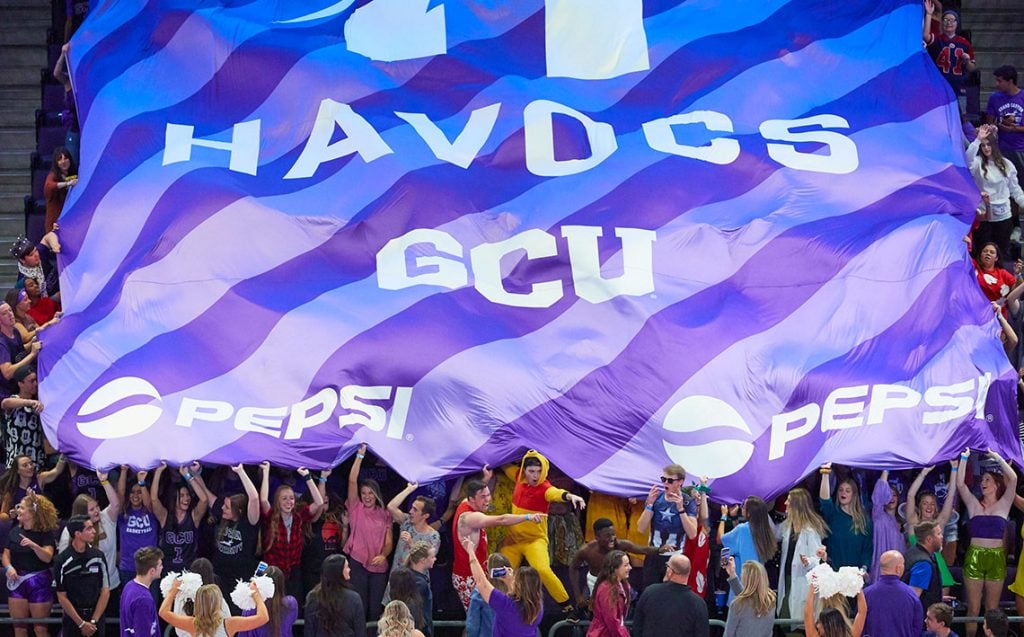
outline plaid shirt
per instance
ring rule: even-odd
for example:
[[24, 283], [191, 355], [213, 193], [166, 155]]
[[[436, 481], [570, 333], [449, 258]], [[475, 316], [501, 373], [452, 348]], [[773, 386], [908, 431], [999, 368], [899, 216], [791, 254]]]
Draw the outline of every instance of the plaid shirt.
[[290, 537], [282, 519], [277, 520], [277, 528], [276, 537], [272, 545], [269, 545], [271, 534], [271, 518], [273, 510], [263, 513], [261, 517], [264, 539], [263, 561], [282, 570], [287, 579], [292, 568], [300, 565], [305, 539], [304, 533], [307, 525], [311, 522], [313, 517], [308, 504], [299, 504], [294, 510]]

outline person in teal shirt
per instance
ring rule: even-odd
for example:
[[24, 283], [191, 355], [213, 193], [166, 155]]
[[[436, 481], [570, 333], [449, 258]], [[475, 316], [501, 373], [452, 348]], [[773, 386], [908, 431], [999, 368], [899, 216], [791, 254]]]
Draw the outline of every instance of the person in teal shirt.
[[821, 480], [819, 495], [821, 512], [830, 529], [830, 534], [825, 542], [831, 564], [836, 569], [845, 566], [859, 567], [865, 570], [870, 570], [873, 553], [873, 536], [871, 519], [865, 510], [860, 495], [859, 487], [851, 477], [844, 478], [837, 485], [835, 503], [831, 498], [830, 474], [832, 470], [831, 463], [826, 463], [820, 468]]

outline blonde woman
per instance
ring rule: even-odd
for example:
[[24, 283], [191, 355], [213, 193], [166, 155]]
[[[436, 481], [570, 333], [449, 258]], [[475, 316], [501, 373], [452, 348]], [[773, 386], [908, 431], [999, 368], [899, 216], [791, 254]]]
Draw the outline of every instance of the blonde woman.
[[219, 586], [213, 584], [203, 585], [197, 590], [193, 605], [193, 616], [180, 615], [171, 610], [182, 580], [175, 579], [168, 594], [164, 599], [159, 612], [160, 618], [172, 626], [188, 633], [194, 637], [232, 637], [242, 631], [255, 630], [268, 622], [269, 618], [268, 610], [257, 589], [255, 583], [250, 584], [251, 593], [256, 606], [256, 615], [248, 617], [224, 616], [222, 609], [224, 602]]
[[424, 637], [423, 633], [415, 628], [415, 624], [408, 606], [400, 600], [393, 600], [387, 604], [378, 622], [378, 637]]
[[742, 588], [736, 574], [735, 561], [734, 557], [729, 557], [726, 563], [725, 569], [729, 576], [729, 587], [736, 596], [730, 607], [724, 637], [768, 637], [772, 635], [776, 601], [776, 595], [770, 586], [766, 569], [761, 563], [755, 560], [749, 560], [743, 564], [742, 575]]
[[857, 483], [850, 477], [840, 480], [836, 488], [836, 497], [834, 503], [831, 497], [831, 462], [820, 467], [821, 481], [819, 495], [819, 502], [822, 515], [830, 530], [830, 536], [826, 543], [832, 566], [837, 569], [846, 566], [856, 567], [869, 570], [873, 554], [873, 529], [870, 515], [865, 511]]
[[781, 544], [780, 574], [777, 599], [777, 610], [779, 618], [790, 619], [801, 618], [804, 601], [809, 592], [809, 587], [806, 575], [820, 562], [816, 552], [828, 534], [828, 526], [815, 510], [809, 492], [801, 487], [790, 490], [786, 503], [788, 517], [781, 525], [779, 529]]

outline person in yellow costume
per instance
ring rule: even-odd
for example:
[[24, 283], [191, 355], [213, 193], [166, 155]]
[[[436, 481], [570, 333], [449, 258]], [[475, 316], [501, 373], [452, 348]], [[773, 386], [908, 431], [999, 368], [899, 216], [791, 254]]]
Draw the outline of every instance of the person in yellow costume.
[[[555, 487], [548, 481], [549, 461], [536, 450], [528, 450], [519, 466], [511, 465], [504, 467], [505, 474], [515, 482], [512, 499], [512, 514], [528, 515], [537, 513], [547, 516], [550, 502], [565, 501], [578, 509], [584, 509], [586, 505], [582, 498], [563, 489]], [[509, 527], [500, 551], [508, 558], [513, 568], [517, 568], [524, 557], [539, 573], [542, 583], [554, 600], [561, 605], [564, 613], [572, 617], [574, 609], [564, 585], [551, 568], [548, 546], [549, 542], [546, 523], [536, 524], [525, 524]]]

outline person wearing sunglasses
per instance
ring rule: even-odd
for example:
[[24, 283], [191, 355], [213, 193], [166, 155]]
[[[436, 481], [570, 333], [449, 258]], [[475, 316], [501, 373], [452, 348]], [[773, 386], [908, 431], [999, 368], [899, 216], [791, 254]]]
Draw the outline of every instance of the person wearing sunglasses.
[[662, 469], [661, 484], [652, 485], [646, 500], [645, 509], [638, 522], [638, 530], [643, 533], [650, 531], [650, 546], [659, 548], [658, 554], [646, 556], [644, 563], [644, 586], [662, 581], [669, 558], [681, 550], [686, 538], [695, 538], [698, 532], [696, 500], [686, 498], [682, 491], [683, 481], [686, 475], [683, 467], [677, 464], [671, 464]]

